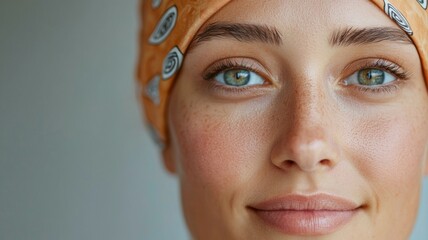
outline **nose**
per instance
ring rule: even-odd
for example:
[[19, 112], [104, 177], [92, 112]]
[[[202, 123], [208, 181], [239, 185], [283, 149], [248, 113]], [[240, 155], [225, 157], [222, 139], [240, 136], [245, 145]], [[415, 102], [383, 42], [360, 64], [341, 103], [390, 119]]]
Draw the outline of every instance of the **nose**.
[[271, 162], [277, 167], [285, 171], [289, 171], [293, 169], [308, 172], [327, 171], [333, 168], [339, 161], [339, 151], [336, 139], [337, 134], [334, 127], [334, 110], [331, 110], [331, 105], [323, 94], [319, 94], [319, 91], [302, 94], [297, 91], [294, 97], [290, 98], [285, 111], [283, 108], [281, 114], [285, 116], [279, 118], [281, 122], [279, 125], [281, 129], [271, 151]]

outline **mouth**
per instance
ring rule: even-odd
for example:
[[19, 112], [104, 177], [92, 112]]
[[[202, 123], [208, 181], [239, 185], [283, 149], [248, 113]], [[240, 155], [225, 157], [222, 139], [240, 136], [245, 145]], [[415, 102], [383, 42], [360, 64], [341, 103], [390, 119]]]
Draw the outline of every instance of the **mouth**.
[[362, 206], [348, 199], [326, 194], [317, 194], [313, 195], [288, 195], [267, 200], [247, 207], [253, 212], [266, 224], [276, 229], [285, 234], [292, 235], [323, 235], [335, 232], [340, 228], [350, 222], [355, 215], [361, 210]]

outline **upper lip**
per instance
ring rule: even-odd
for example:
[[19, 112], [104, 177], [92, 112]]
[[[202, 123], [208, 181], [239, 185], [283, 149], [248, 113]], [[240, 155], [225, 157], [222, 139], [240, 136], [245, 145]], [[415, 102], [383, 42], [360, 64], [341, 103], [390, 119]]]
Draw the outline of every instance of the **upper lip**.
[[283, 211], [287, 210], [302, 211], [351, 211], [356, 209], [361, 206], [351, 200], [341, 197], [323, 193], [318, 194], [308, 195], [295, 194], [291, 194], [283, 196], [276, 197], [260, 202], [250, 206], [250, 208], [260, 211]]

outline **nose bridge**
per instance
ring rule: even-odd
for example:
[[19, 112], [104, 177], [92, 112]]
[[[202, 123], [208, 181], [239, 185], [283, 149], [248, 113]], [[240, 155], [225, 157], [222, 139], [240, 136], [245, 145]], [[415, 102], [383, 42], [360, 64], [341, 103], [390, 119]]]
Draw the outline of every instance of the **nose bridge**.
[[293, 120], [290, 127], [293, 134], [297, 136], [304, 137], [301, 133], [306, 133], [313, 137], [317, 137], [322, 133], [321, 128], [325, 119], [325, 113], [327, 105], [325, 102], [324, 92], [319, 85], [318, 87], [315, 83], [306, 82], [296, 86], [295, 96], [291, 100], [291, 115]]
[[293, 155], [298, 155], [311, 154], [315, 150], [321, 148], [322, 143], [326, 140], [327, 123], [325, 122], [326, 116], [326, 106], [324, 94], [322, 89], [314, 83], [306, 82], [296, 87], [296, 94], [292, 100], [292, 121], [288, 131], [285, 137], [289, 139], [290, 149]]
[[328, 119], [329, 113], [327, 99], [325, 96], [325, 91], [322, 84], [318, 84], [304, 81], [304, 82], [296, 85], [292, 97], [288, 98], [287, 111], [288, 119], [282, 123], [283, 129], [280, 135], [280, 139], [274, 147], [272, 159], [274, 164], [283, 169], [288, 169], [292, 166], [296, 166], [304, 171], [314, 171], [326, 166], [331, 167], [337, 160], [337, 155], [334, 150], [335, 146], [333, 139], [330, 135], [332, 130], [330, 129], [331, 124]]

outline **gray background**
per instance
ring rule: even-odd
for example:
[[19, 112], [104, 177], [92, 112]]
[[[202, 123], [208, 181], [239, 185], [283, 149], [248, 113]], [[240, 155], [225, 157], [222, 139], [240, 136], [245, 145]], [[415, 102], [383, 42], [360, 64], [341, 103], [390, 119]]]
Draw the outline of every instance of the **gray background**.
[[[134, 70], [137, 50], [138, 0], [32, 0], [0, 0], [0, 240], [7, 240], [130, 239], [188, 239], [181, 215], [176, 180], [164, 172], [161, 167], [159, 154], [141, 124], [140, 111], [134, 92]], [[428, 183], [425, 179], [423, 204], [413, 239], [428, 239]]]

